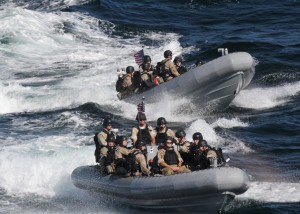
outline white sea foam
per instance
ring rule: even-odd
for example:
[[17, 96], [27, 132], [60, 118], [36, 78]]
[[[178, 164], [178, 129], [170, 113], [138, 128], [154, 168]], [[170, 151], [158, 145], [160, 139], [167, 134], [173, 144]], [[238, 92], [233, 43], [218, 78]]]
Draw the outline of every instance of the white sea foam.
[[[185, 131], [187, 135], [188, 140], [192, 141], [192, 135], [196, 132], [200, 132], [203, 136], [203, 137], [208, 143], [210, 145], [214, 147], [218, 147], [223, 148], [226, 153], [244, 152], [245, 153], [252, 152], [251, 148], [249, 146], [248, 147], [246, 142], [244, 142], [237, 138], [233, 136], [220, 136], [216, 133], [215, 128], [218, 126], [222, 126], [227, 129], [234, 127], [240, 126], [244, 126], [245, 124], [235, 119], [229, 120], [230, 119], [221, 118], [211, 124], [207, 123], [206, 121], [202, 119], [198, 119], [193, 122], [187, 127], [186, 126]], [[226, 148], [224, 148], [225, 146], [226, 144]], [[222, 123], [219, 122], [222, 121]]]
[[[151, 55], [154, 63], [164, 58], [162, 54], [165, 49], [171, 49], [176, 56], [190, 50], [190, 48], [183, 49], [178, 41], [179, 35], [171, 33], [145, 33], [126, 40], [116, 37], [110, 36], [109, 31], [114, 31], [114, 25], [108, 22], [89, 17], [75, 13], [42, 13], [19, 8], [7, 8], [0, 12], [1, 37], [8, 39], [8, 44], [4, 45], [0, 44], [1, 53], [0, 58], [4, 63], [0, 65], [0, 73], [3, 77], [0, 82], [0, 114], [7, 113], [29, 111], [41, 111], [82, 104], [88, 102], [95, 102], [101, 105], [115, 105], [116, 100], [115, 83], [117, 78], [116, 71], [117, 66], [125, 67], [131, 65], [137, 67], [134, 61], [133, 54], [142, 47], [140, 39], [146, 37], [152, 38], [154, 44], [158, 41], [164, 40], [166, 44], [159, 47], [149, 46], [144, 47], [145, 54]], [[116, 105], [123, 106], [125, 102], [120, 102]], [[66, 29], [72, 30], [69, 34]], [[20, 78], [15, 78], [16, 73]]]
[[247, 127], [250, 125], [247, 123], [242, 121], [238, 118], [226, 119], [228, 118], [219, 118], [218, 120], [213, 123], [212, 122], [212, 127], [230, 128], [239, 127]]
[[39, 195], [50, 196], [60, 194], [64, 194], [69, 191], [73, 191], [74, 187], [70, 179], [70, 175], [73, 169], [78, 166], [91, 164], [94, 162], [93, 151], [94, 147], [82, 147], [78, 145], [84, 140], [89, 140], [82, 137], [75, 137], [71, 135], [64, 137], [46, 137], [28, 141], [29, 142], [23, 141], [21, 145], [15, 145], [4, 147], [0, 152], [0, 184], [7, 192], [15, 194], [20, 193], [34, 193]]
[[288, 102], [291, 98], [293, 96], [297, 95], [300, 91], [300, 82], [296, 82], [296, 83], [287, 84], [275, 87], [263, 88], [255, 88], [246, 90], [242, 90], [238, 96], [234, 99], [233, 104], [233, 105], [247, 108], [258, 109], [266, 109], [275, 107], [281, 105], [283, 105]]
[[269, 202], [290, 203], [299, 203], [300, 201], [300, 195], [299, 191], [300, 187], [300, 183], [278, 182], [252, 182], [249, 189], [243, 194], [242, 195], [238, 195], [237, 198], [242, 200], [249, 199], [255, 200], [263, 202]]

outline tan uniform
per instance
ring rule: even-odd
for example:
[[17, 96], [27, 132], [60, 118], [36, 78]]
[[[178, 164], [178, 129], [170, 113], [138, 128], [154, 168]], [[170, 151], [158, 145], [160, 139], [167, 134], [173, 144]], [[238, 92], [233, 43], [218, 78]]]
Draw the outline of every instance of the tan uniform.
[[117, 146], [115, 152], [115, 159], [123, 158], [123, 156], [127, 156], [131, 151], [130, 149], [119, 146]]
[[[179, 170], [175, 172], [171, 168], [167, 167], [165, 167], [161, 170], [163, 175], [170, 175], [182, 173], [187, 173], [191, 171], [184, 166], [181, 166], [181, 164], [183, 161], [178, 151], [175, 150], [175, 152], [177, 156], [179, 163], [176, 165], [169, 165], [172, 166], [178, 166], [179, 168]], [[166, 151], [166, 149], [162, 149], [158, 151], [158, 164], [161, 165], [161, 163], [165, 162], [164, 158]]]
[[[127, 156], [131, 151], [132, 150], [124, 147], [118, 146], [117, 145], [115, 152], [115, 160], [120, 159], [124, 159], [121, 161], [125, 161], [124, 158], [124, 156]], [[117, 165], [116, 170], [116, 174], [130, 176], [130, 173], [128, 173], [127, 169], [122, 166], [118, 166], [118, 164], [116, 161]]]
[[[176, 67], [172, 61], [172, 60], [168, 58], [168, 59], [163, 60], [164, 66], [165, 71], [169, 71], [167, 70], [171, 71], [171, 72], [173, 76], [177, 77], [181, 75], [179, 73], [176, 68]], [[171, 76], [170, 75], [167, 79], [168, 82], [170, 80], [174, 78]]]
[[134, 85], [132, 79], [132, 75], [130, 74], [126, 74], [122, 79], [122, 87], [123, 87], [125, 91], [134, 91], [135, 87], [134, 89]]
[[144, 82], [148, 88], [150, 88], [154, 86], [154, 82], [153, 84], [151, 77], [151, 73], [149, 78], [149, 73], [147, 71], [143, 71], [140, 73], [142, 82]]
[[217, 158], [217, 153], [215, 151], [211, 150], [210, 149], [207, 153], [207, 158]]
[[177, 149], [181, 156], [184, 161], [183, 164], [184, 165], [188, 168], [189, 168], [190, 156], [190, 142], [186, 141], [184, 141], [177, 144]]
[[100, 151], [100, 157], [101, 157], [99, 162], [100, 168], [102, 172], [105, 172], [104, 168], [108, 172], [106, 173], [111, 174], [115, 172], [115, 165], [116, 164], [112, 163], [109, 165], [105, 166], [105, 159], [107, 158], [108, 148], [106, 147], [102, 147]]
[[112, 132], [113, 131], [108, 131], [108, 130], [104, 128], [101, 132], [98, 133], [97, 137], [100, 144], [100, 146], [107, 146], [107, 142], [106, 141], [107, 137], [107, 133], [111, 134]]
[[[139, 149], [134, 149], [136, 150], [132, 151], [135, 155], [135, 160], [136, 164], [140, 166], [142, 173], [144, 173], [144, 174], [149, 176], [151, 172], [150, 171], [147, 167], [147, 163], [145, 157], [141, 152]], [[138, 172], [134, 175], [139, 176], [143, 175], [142, 174]]]
[[190, 142], [186, 141], [182, 143], [179, 143], [178, 148], [177, 148], [180, 153], [182, 152], [183, 153], [189, 153], [190, 149]]

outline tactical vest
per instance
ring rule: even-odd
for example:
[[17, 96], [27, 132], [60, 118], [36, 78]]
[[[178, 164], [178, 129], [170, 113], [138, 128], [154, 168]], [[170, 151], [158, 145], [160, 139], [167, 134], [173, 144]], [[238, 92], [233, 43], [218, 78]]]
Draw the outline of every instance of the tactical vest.
[[172, 150], [165, 150], [164, 160], [166, 164], [167, 163], [169, 165], [177, 165], [179, 161], [179, 160], [176, 153], [174, 149], [170, 149]]
[[166, 131], [161, 133], [160, 131], [159, 133], [159, 129], [160, 128], [156, 127], [156, 131], [157, 133], [155, 138], [156, 140], [156, 144], [158, 145], [163, 144], [165, 139], [166, 139], [168, 135], [167, 134], [168, 128], [166, 128]]
[[140, 129], [140, 127], [136, 127], [138, 130], [137, 136], [137, 140], [141, 140], [145, 142], [148, 145], [152, 144], [151, 143], [151, 137], [148, 126], [147, 124], [145, 129]]
[[108, 150], [107, 152], [107, 156], [105, 164], [107, 166], [113, 163], [114, 163], [115, 155], [115, 147], [108, 147], [107, 145]]
[[127, 171], [131, 173], [132, 174], [138, 171], [138, 170], [141, 171], [139, 164], [136, 163], [136, 155], [138, 154], [142, 154], [142, 152], [138, 150], [134, 152], [129, 154], [126, 158], [126, 167]]
[[179, 74], [182, 74], [187, 72], [187, 69], [183, 66], [179, 66], [181, 67], [177, 67], [177, 70]]

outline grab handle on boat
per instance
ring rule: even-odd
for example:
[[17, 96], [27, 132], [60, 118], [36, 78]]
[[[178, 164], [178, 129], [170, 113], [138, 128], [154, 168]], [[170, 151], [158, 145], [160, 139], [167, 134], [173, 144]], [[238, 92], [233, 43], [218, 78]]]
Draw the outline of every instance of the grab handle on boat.
[[221, 52], [223, 57], [223, 55], [226, 55], [228, 54], [228, 49], [226, 48], [218, 48], [218, 52]]

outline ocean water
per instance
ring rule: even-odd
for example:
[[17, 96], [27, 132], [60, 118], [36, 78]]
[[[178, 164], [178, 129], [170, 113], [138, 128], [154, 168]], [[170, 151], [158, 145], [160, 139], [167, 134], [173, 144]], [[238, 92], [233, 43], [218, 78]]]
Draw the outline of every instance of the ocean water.
[[[300, 25], [299, 0], [276, 1], [240, 0], [167, 0], [163, 1], [147, 0], [101, 0], [46, 0], [38, 1], [0, 0], [0, 213], [133, 213], [130, 208], [114, 205], [103, 198], [96, 198], [73, 186], [70, 177], [72, 170], [78, 166], [94, 164], [94, 151], [93, 134], [101, 129], [103, 117], [110, 116], [121, 134], [130, 135], [131, 128], [135, 125], [136, 105], [117, 100], [115, 89], [116, 70], [131, 65], [137, 68], [132, 55], [141, 48], [156, 62], [162, 59], [164, 50], [169, 49], [176, 55], [182, 55], [186, 66], [192, 65], [196, 60], [201, 59], [206, 62], [219, 56], [217, 48], [226, 47], [230, 52], [243, 51], [249, 52], [259, 63], [256, 67], [256, 74], [250, 85], [238, 95], [229, 107], [213, 114], [206, 113], [184, 97], [166, 100], [153, 104], [146, 104], [146, 113], [150, 124], [154, 126], [158, 117], [164, 116], [172, 129], [184, 128], [190, 140], [193, 132], [200, 131], [211, 145], [223, 148], [226, 157], [230, 157], [230, 165], [245, 169], [252, 177], [251, 185], [248, 191], [236, 197], [233, 203], [225, 209], [229, 213], [300, 213], [300, 205]], [[200, 208], [194, 212], [201, 213]]]

